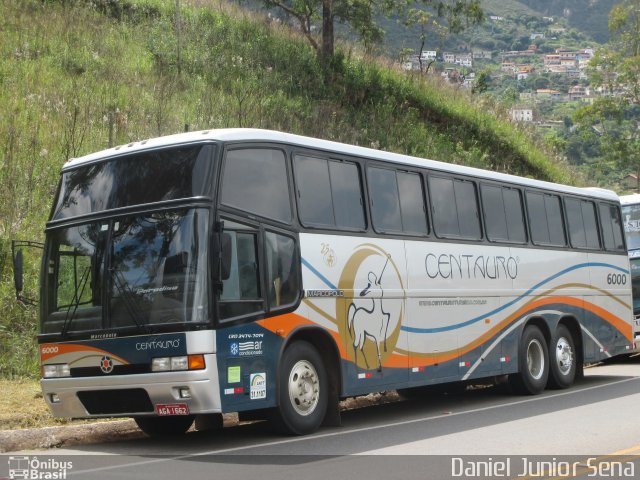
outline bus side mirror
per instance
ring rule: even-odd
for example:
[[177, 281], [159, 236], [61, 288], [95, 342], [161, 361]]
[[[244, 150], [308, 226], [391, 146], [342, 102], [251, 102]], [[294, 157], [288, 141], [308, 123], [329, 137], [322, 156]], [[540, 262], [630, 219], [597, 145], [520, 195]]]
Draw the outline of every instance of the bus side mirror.
[[222, 233], [220, 239], [220, 247], [221, 251], [220, 262], [220, 276], [221, 280], [225, 280], [229, 279], [231, 273], [232, 253], [232, 236], [228, 233]]
[[19, 300], [21, 297], [20, 293], [22, 292], [23, 288], [23, 256], [22, 249], [20, 249], [14, 254], [13, 261], [13, 266], [14, 282], [16, 293], [16, 298]]
[[42, 250], [45, 245], [39, 242], [18, 240], [12, 240], [11, 243], [12, 258], [13, 264], [14, 284], [16, 292], [16, 300], [23, 305], [30, 305], [32, 306], [38, 303], [34, 300], [23, 296], [22, 293], [24, 285], [23, 280], [24, 263], [23, 254], [23, 247], [30, 248], [36, 248]]

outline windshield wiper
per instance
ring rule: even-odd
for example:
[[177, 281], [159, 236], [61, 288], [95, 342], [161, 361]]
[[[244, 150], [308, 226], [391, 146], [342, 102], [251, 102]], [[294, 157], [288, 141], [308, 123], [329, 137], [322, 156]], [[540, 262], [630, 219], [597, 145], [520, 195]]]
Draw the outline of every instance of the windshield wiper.
[[126, 281], [126, 279], [121, 279], [122, 273], [114, 268], [110, 268], [114, 282], [114, 283], [127, 312], [138, 328], [146, 333], [149, 333], [149, 328], [142, 320], [135, 300], [133, 300], [135, 294], [133, 292]]
[[80, 278], [80, 291], [78, 295], [78, 289], [75, 290], [74, 295], [72, 302], [67, 310], [61, 331], [61, 337], [66, 337], [66, 336], [80, 304], [87, 284], [90, 277], [90, 267], [85, 267], [82, 274]]

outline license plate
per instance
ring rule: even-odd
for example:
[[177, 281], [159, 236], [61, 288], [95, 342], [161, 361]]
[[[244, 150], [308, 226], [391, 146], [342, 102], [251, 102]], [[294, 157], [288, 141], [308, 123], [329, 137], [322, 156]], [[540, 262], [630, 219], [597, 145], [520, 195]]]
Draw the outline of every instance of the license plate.
[[155, 404], [155, 413], [159, 416], [187, 415], [189, 414], [189, 409], [187, 404], [180, 403], [182, 404]]

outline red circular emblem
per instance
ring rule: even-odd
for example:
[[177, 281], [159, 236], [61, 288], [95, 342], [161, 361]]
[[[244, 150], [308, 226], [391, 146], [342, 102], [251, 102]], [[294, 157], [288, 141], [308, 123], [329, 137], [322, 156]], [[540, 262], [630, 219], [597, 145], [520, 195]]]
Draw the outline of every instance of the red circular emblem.
[[112, 372], [114, 367], [113, 361], [110, 357], [106, 356], [103, 356], [100, 363], [100, 368], [103, 373], [107, 374]]

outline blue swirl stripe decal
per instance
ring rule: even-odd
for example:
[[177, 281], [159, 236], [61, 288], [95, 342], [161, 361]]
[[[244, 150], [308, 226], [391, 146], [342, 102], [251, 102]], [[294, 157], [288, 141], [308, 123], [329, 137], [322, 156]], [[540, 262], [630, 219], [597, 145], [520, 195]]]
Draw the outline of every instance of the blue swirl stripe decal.
[[324, 276], [304, 258], [301, 258], [301, 260], [302, 264], [306, 267], [321, 280], [330, 288], [333, 290], [337, 290], [338, 288]]
[[454, 330], [466, 327], [498, 313], [512, 306], [520, 301], [524, 298], [529, 296], [535, 291], [551, 281], [572, 271], [584, 268], [593, 268], [597, 267], [604, 268], [610, 268], [628, 274], [629, 270], [617, 266], [612, 264], [593, 262], [595, 263], [586, 263], [578, 264], [563, 270], [543, 280], [531, 288], [523, 294], [512, 301], [500, 307], [482, 315], [460, 323], [444, 327], [430, 328], [421, 328], [401, 326], [401, 330], [411, 333], [423, 333], [428, 334]]
[[[498, 308], [484, 314], [463, 322], [449, 326], [432, 328], [421, 328], [401, 326], [401, 330], [411, 333], [429, 334], [460, 329], [478, 322], [490, 316], [497, 314], [519, 302], [524, 298], [529, 296], [534, 292], [546, 284], [572, 271], [585, 268], [610, 268], [621, 272], [625, 274], [629, 274], [629, 270], [612, 264], [597, 262], [589, 262], [575, 265], [567, 268], [543, 280], [512, 301]], [[335, 290], [339, 289], [305, 259], [301, 258], [302, 264], [306, 267], [316, 276], [331, 289]]]

